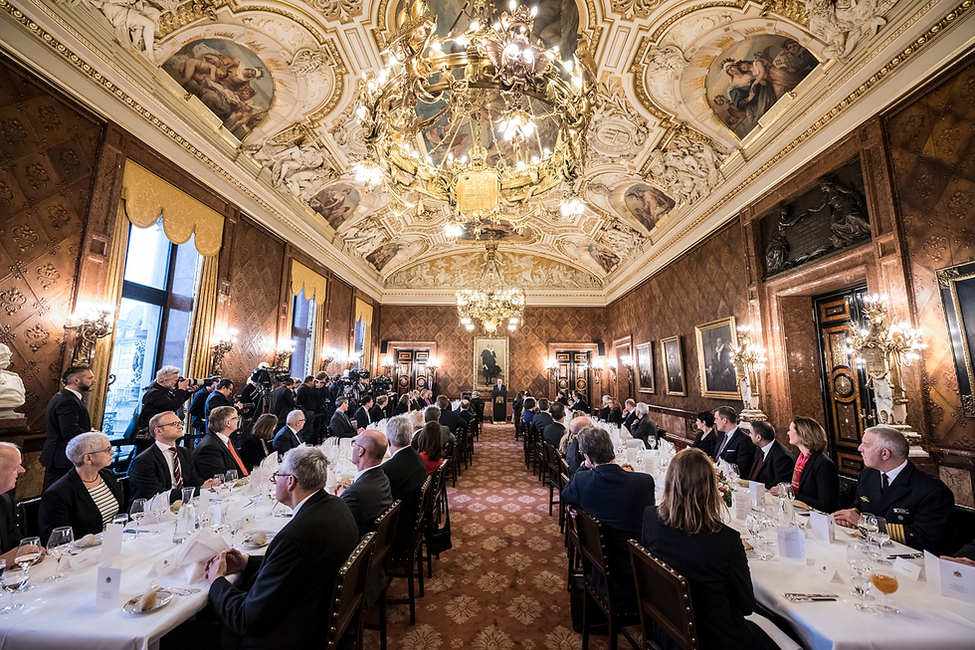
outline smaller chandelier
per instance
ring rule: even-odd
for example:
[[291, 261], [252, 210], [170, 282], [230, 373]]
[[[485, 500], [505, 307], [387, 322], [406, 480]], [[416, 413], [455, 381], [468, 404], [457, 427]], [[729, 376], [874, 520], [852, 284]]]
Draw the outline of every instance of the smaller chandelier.
[[523, 319], [525, 300], [524, 292], [518, 287], [505, 287], [501, 270], [496, 258], [497, 243], [489, 243], [486, 248], [486, 261], [479, 280], [475, 288], [461, 290], [456, 293], [458, 311], [461, 323], [469, 331], [474, 331], [474, 320], [479, 320], [486, 332], [493, 334], [501, 323], [507, 321], [508, 331], [515, 331], [518, 325]]

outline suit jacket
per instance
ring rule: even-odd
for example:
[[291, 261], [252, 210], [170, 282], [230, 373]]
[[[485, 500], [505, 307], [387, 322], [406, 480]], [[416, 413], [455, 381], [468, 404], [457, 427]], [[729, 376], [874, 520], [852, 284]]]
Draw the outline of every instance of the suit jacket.
[[167, 411], [177, 412], [191, 395], [191, 391], [173, 388], [169, 389], [153, 381], [142, 397], [140, 416], [138, 426], [142, 428], [148, 427], [148, 422], [154, 415]]
[[562, 438], [565, 434], [566, 428], [562, 423], [554, 422], [546, 426], [542, 434], [543, 439], [550, 444], [557, 450], [559, 449], [559, 444]]
[[742, 468], [752, 468], [757, 450], [754, 444], [747, 433], [741, 427], [737, 427], [732, 432], [719, 457], [729, 463], [737, 465], [740, 472], [749, 470]]
[[317, 413], [322, 410], [323, 406], [320, 390], [312, 386], [301, 384], [296, 391], [296, 405], [303, 410], [313, 413]]
[[409, 404], [405, 404], [397, 403], [393, 411], [393, 417], [400, 415], [407, 414], [410, 410]]
[[336, 411], [333, 415], [330, 422], [329, 427], [333, 436], [344, 438], [349, 438], [354, 437], [358, 434], [356, 428], [352, 426], [351, 422], [346, 414], [340, 411]]
[[606, 421], [617, 426], [621, 426], [623, 423], [623, 415], [622, 410], [617, 409], [612, 411], [612, 408], [606, 418]]
[[970, 559], [975, 560], [975, 540], [965, 545], [960, 549], [953, 554], [953, 557], [966, 558]]
[[[768, 490], [776, 484], [790, 482], [794, 471], [795, 460], [784, 446], [776, 441], [771, 441], [771, 447], [760, 468], [758, 474], [754, 480], [763, 483]], [[762, 449], [756, 449], [755, 459], [747, 474], [742, 477], [750, 480], [756, 466], [763, 457]]]
[[225, 396], [216, 390], [215, 390], [206, 398], [205, 409], [206, 416], [208, 419], [210, 413], [216, 408], [226, 406], [232, 406], [234, 405], [230, 398]]
[[374, 423], [387, 418], [386, 414], [380, 406], [375, 404], [369, 409], [370, 419], [372, 423]]
[[539, 433], [539, 434], [543, 434], [546, 427], [555, 422], [550, 413], [538, 410], [534, 415], [532, 420], [532, 424]]
[[381, 466], [389, 481], [392, 500], [402, 500], [393, 547], [394, 554], [404, 551], [408, 547], [414, 524], [414, 515], [420, 499], [420, 491], [427, 476], [424, 461], [415, 448], [409, 447], [398, 452], [385, 462]]
[[743, 617], [754, 611], [755, 599], [746, 556], [739, 533], [727, 526], [714, 533], [691, 535], [663, 524], [657, 516], [656, 507], [648, 507], [644, 514], [641, 543], [650, 553], [666, 563], [687, 580], [696, 614], [695, 620], [701, 648], [719, 648], [731, 650], [745, 650], [772, 647], [762, 631]]
[[635, 411], [630, 411], [625, 417], [623, 421], [623, 426], [632, 431], [632, 427], [634, 422], [636, 418]]
[[718, 440], [721, 433], [715, 429], [713, 429], [704, 439], [704, 431], [699, 431], [692, 446], [701, 450], [714, 460], [716, 458], [716, 454], [718, 447]]
[[[168, 464], [163, 451], [159, 449], [158, 444], [153, 443], [150, 447], [139, 454], [131, 463], [128, 474], [131, 491], [130, 499], [143, 498], [148, 499], [166, 490], [171, 490], [170, 500], [174, 501], [181, 498], [181, 491], [173, 488], [172, 479]], [[191, 453], [187, 448], [176, 446], [176, 454], [179, 459], [184, 488], [192, 487], [196, 488], [201, 487], [205, 479], [197, 473], [191, 458]]]
[[46, 437], [40, 458], [41, 464], [45, 467], [52, 467], [60, 469], [69, 469], [73, 467], [65, 453], [67, 442], [76, 436], [91, 430], [91, 420], [86, 407], [82, 401], [68, 389], [63, 389], [52, 397], [46, 411]]
[[22, 535], [17, 523], [13, 501], [9, 494], [0, 494], [0, 553], [5, 553], [17, 547], [21, 541]]
[[191, 424], [195, 430], [205, 430], [205, 419], [208, 413], [206, 407], [208, 398], [212, 394], [205, 388], [195, 392], [188, 411], [191, 419]]
[[830, 513], [838, 509], [839, 505], [839, 483], [837, 470], [831, 459], [821, 452], [812, 452], [803, 468], [795, 498], [815, 509]]
[[265, 440], [261, 439], [249, 432], [240, 437], [237, 444], [238, 454], [245, 466], [249, 471], [260, 464], [269, 454], [272, 449], [271, 445]]
[[606, 421], [610, 413], [611, 409], [610, 407], [602, 407], [597, 411], [596, 417], [601, 420]]
[[348, 507], [338, 498], [319, 491], [310, 497], [288, 523], [275, 536], [263, 557], [251, 556], [237, 587], [224, 578], [215, 579], [209, 590], [209, 602], [227, 627], [241, 638], [241, 649], [292, 650], [319, 648], [331, 621], [321, 613], [328, 611], [337, 573], [359, 541], [358, 531]]
[[[612, 587], [616, 596], [624, 600], [635, 600], [636, 596], [627, 540], [640, 538], [644, 509], [655, 504], [654, 480], [650, 475], [625, 471], [619, 465], [612, 463], [597, 466], [590, 471], [577, 471], [563, 491], [562, 496], [568, 504], [578, 506], [605, 525], [607, 534], [607, 552], [612, 572]], [[594, 583], [599, 587], [599, 577], [594, 574]]]
[[570, 480], [584, 463], [584, 458], [578, 448], [578, 437], [571, 439], [567, 447], [565, 457], [568, 465]]
[[885, 519], [891, 539], [920, 550], [926, 550], [938, 555], [944, 550], [943, 546], [947, 539], [948, 526], [954, 511], [954, 497], [948, 487], [939, 480], [920, 471], [909, 460], [907, 465], [881, 494], [881, 472], [871, 468], [864, 469], [859, 477], [855, 507]]
[[[43, 493], [39, 509], [38, 522], [41, 540], [46, 541], [55, 527], [64, 526], [72, 526], [76, 540], [89, 533], [96, 534], [102, 532], [104, 528], [102, 516], [77, 472], [70, 471], [54, 483]], [[110, 470], [106, 468], [100, 471], [100, 475], [119, 504], [119, 510], [123, 508], [121, 489]]]
[[584, 400], [579, 400], [573, 403], [568, 407], [570, 412], [576, 410], [580, 410], [588, 414], [590, 413], [591, 409], [590, 405]]
[[360, 537], [373, 530], [376, 519], [392, 505], [393, 501], [389, 481], [382, 468], [377, 466], [364, 472], [339, 495], [349, 508], [356, 522]]
[[295, 433], [288, 425], [284, 425], [275, 435], [272, 442], [272, 448], [282, 456], [288, 451], [293, 448], [300, 446], [303, 442], [299, 433]]
[[271, 392], [269, 403], [269, 411], [277, 416], [279, 422], [286, 422], [288, 413], [295, 409], [297, 405], [294, 393], [291, 389], [281, 384]]
[[211, 478], [218, 474], [224, 474], [230, 470], [241, 470], [230, 451], [228, 446], [224, 444], [214, 432], [208, 432], [200, 441], [192, 454], [192, 463], [197, 474], [205, 479]]
[[652, 448], [656, 447], [659, 434], [658, 428], [648, 415], [635, 422], [631, 431], [632, 437], [642, 440], [647, 448]]
[[459, 414], [451, 410], [441, 411], [440, 423], [448, 428], [451, 433], [456, 433], [458, 427], [466, 424]]
[[356, 411], [353, 419], [356, 420], [356, 426], [360, 428], [367, 428], [372, 423], [372, 419], [367, 410], [361, 405]]

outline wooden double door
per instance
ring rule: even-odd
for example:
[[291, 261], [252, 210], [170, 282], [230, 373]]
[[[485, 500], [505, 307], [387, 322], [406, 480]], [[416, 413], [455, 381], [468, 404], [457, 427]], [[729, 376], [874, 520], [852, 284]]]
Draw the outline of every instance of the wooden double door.
[[430, 389], [435, 391], [435, 379], [433, 371], [428, 367], [430, 356], [429, 349], [396, 349], [396, 364], [394, 370], [394, 376], [395, 390], [399, 396], [414, 390]]
[[570, 403], [572, 402], [571, 393], [575, 389], [582, 393], [588, 403], [592, 406], [591, 384], [590, 380], [591, 366], [591, 353], [587, 351], [556, 351], [555, 356], [558, 366], [557, 389], [568, 389], [570, 393]]

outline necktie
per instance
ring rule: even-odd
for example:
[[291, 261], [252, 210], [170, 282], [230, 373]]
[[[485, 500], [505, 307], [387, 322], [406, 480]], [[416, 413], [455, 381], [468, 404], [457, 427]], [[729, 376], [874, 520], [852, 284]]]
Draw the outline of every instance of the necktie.
[[764, 459], [765, 457], [764, 453], [759, 453], [753, 470], [750, 477], [750, 480], [754, 481], [758, 475], [764, 463]]
[[167, 450], [173, 455], [173, 470], [174, 478], [173, 489], [182, 489], [183, 483], [179, 458], [175, 447], [171, 447]]
[[716, 458], [720, 456], [724, 449], [725, 445], [728, 440], [728, 434], [722, 433], [722, 437], [719, 444], [715, 457]]
[[249, 475], [248, 471], [244, 468], [243, 464], [236, 451], [232, 443], [228, 439], [228, 447], [232, 456], [241, 472], [242, 476], [247, 476]]
[[881, 477], [882, 479], [881, 489], [881, 493], [884, 493], [889, 486], [889, 479], [887, 473], [882, 473]]

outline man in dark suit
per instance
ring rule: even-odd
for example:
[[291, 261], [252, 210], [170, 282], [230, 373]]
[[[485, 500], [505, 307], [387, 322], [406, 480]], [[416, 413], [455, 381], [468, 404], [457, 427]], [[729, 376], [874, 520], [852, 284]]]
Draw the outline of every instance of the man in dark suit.
[[387, 407], [390, 398], [386, 394], [381, 394], [375, 398], [374, 404], [371, 408], [369, 413], [371, 422], [374, 423], [388, 418]]
[[469, 432], [476, 418], [476, 413], [469, 399], [462, 399], [458, 413], [462, 420], [467, 425]]
[[[649, 475], [625, 470], [616, 464], [612, 440], [606, 431], [591, 427], [582, 429], [578, 435], [578, 447], [588, 471], [578, 470], [563, 491], [562, 496], [568, 506], [577, 506], [605, 525], [608, 534], [607, 551], [612, 566], [617, 567], [611, 575], [613, 592], [618, 598], [631, 601], [636, 597], [627, 540], [640, 539], [644, 509], [655, 504], [653, 478]], [[594, 581], [598, 589], [601, 576], [594, 573]]]
[[197, 473], [191, 458], [191, 453], [187, 448], [175, 446], [177, 441], [183, 434], [184, 424], [173, 411], [167, 411], [152, 417], [149, 422], [149, 430], [156, 442], [133, 459], [128, 473], [131, 490], [131, 499], [142, 498], [149, 499], [163, 491], [170, 490], [170, 502], [181, 499], [181, 489], [191, 487], [196, 488], [213, 486], [217, 482], [212, 478], [205, 480]]
[[[323, 491], [327, 476], [327, 461], [320, 448], [300, 447], [289, 451], [274, 478], [277, 501], [292, 508], [293, 517], [274, 537], [263, 556], [247, 557], [234, 548], [216, 556], [207, 564], [206, 577], [210, 583], [209, 602], [228, 630], [240, 638], [237, 646], [244, 649], [281, 650], [316, 647], [326, 635], [330, 621], [321, 613], [329, 611], [337, 573], [359, 541], [358, 530], [349, 508], [342, 500]], [[241, 572], [241, 580], [234, 586], [225, 576]]]
[[44, 490], [70, 470], [72, 465], [66, 457], [65, 450], [68, 441], [80, 434], [91, 430], [91, 420], [83, 396], [89, 392], [94, 380], [93, 373], [88, 365], [68, 368], [62, 376], [65, 388], [53, 396], [46, 409], [46, 437], [40, 457], [40, 464], [46, 468], [44, 483]]
[[573, 393], [574, 402], [570, 406], [570, 411], [580, 410], [587, 414], [590, 414], [591, 409], [582, 392], [577, 390], [576, 389]]
[[188, 414], [193, 431], [200, 436], [205, 435], [206, 431], [207, 401], [216, 388], [216, 384], [211, 384], [195, 393], [189, 407]]
[[564, 419], [565, 417], [565, 408], [561, 403], [555, 402], [550, 405], [550, 414], [553, 419], [552, 423], [546, 426], [542, 432], [543, 439], [550, 444], [558, 451], [560, 442], [565, 433]]
[[280, 423], [286, 421], [287, 415], [291, 411], [297, 407], [296, 399], [293, 390], [294, 378], [287, 377], [281, 385], [272, 390], [269, 403], [269, 412], [277, 416]]
[[320, 415], [323, 409], [323, 403], [318, 381], [314, 375], [305, 376], [304, 382], [296, 390], [296, 406], [305, 412], [305, 422], [300, 432], [302, 441], [312, 445], [317, 444], [320, 439], [320, 427], [316, 424], [320, 419]]
[[835, 516], [836, 522], [847, 527], [857, 527], [861, 513], [871, 513], [886, 520], [886, 529], [891, 539], [919, 550], [926, 550], [936, 554], [942, 553], [947, 537], [949, 523], [954, 512], [954, 497], [949, 488], [939, 480], [920, 471], [908, 460], [909, 444], [903, 434], [891, 427], [877, 426], [866, 429], [859, 448], [865, 467], [859, 477], [854, 509], [836, 511]]
[[353, 418], [356, 422], [356, 427], [361, 430], [367, 428], [372, 422], [370, 414], [370, 410], [374, 404], [374, 401], [372, 395], [367, 393], [362, 396], [359, 408], [357, 409]]
[[407, 416], [397, 416], [388, 422], [387, 433], [391, 457], [381, 466], [389, 481], [392, 500], [402, 500], [393, 547], [394, 554], [404, 552], [408, 547], [420, 496], [421, 489], [426, 479], [426, 471], [422, 457], [411, 445], [413, 427]]
[[507, 408], [506, 404], [507, 390], [503, 382], [503, 378], [498, 376], [497, 382], [492, 389], [493, 415], [493, 421], [502, 423], [506, 421], [507, 417]]
[[448, 428], [452, 434], [456, 433], [458, 427], [464, 425], [464, 421], [458, 413], [453, 411], [449, 400], [446, 396], [440, 395], [437, 399], [437, 406], [440, 410], [439, 422]]
[[740, 467], [741, 478], [763, 483], [768, 490], [778, 484], [791, 482], [795, 461], [787, 449], [775, 440], [775, 430], [767, 421], [757, 421], [751, 423], [750, 437], [756, 448], [755, 460], [747, 471]]
[[714, 411], [715, 421], [715, 428], [720, 434], [717, 450], [717, 458], [736, 465], [740, 473], [749, 471], [753, 466], [757, 450], [750, 437], [745, 430], [738, 426], [738, 415], [735, 409], [729, 406], [722, 406]]
[[272, 445], [273, 449], [282, 456], [288, 451], [293, 448], [299, 446], [304, 443], [300, 433], [306, 422], [305, 412], [299, 409], [295, 409], [288, 414], [288, 418], [285, 426], [280, 429], [273, 438]]
[[[235, 406], [231, 399], [235, 389], [235, 385], [233, 381], [228, 379], [221, 379], [216, 387], [206, 400], [205, 407], [206, 418], [216, 407], [227, 406]], [[236, 406], [240, 407], [239, 402]]]
[[357, 435], [356, 428], [353, 426], [346, 413], [349, 405], [347, 397], [342, 396], [336, 399], [336, 410], [332, 417], [329, 425], [332, 436], [343, 438], [351, 438]]
[[540, 435], [544, 432], [545, 428], [555, 420], [550, 413], [550, 403], [548, 399], [544, 398], [540, 398], [537, 402], [538, 409], [533, 416], [532, 421], [532, 425]]
[[624, 407], [623, 411], [624, 417], [623, 425], [630, 431], [632, 431], [633, 422], [636, 420], [636, 415], [635, 410], [636, 404], [633, 399], [627, 399], [624, 403]]
[[597, 416], [598, 420], [607, 421], [610, 413], [612, 405], [611, 398], [609, 395], [603, 395], [601, 402], [601, 407], [598, 412]]
[[15, 557], [22, 535], [17, 523], [13, 501], [9, 493], [15, 488], [18, 477], [26, 471], [22, 464], [22, 458], [21, 453], [17, 446], [8, 442], [0, 442], [0, 559], [6, 560], [8, 566], [13, 566]]
[[388, 445], [385, 435], [375, 430], [366, 430], [357, 436], [353, 444], [352, 459], [358, 470], [353, 482], [347, 486], [341, 484], [337, 486], [336, 493], [348, 506], [358, 526], [360, 537], [373, 530], [375, 521], [393, 502], [389, 480], [380, 465], [385, 455]]
[[201, 440], [192, 453], [192, 461], [197, 473], [202, 477], [213, 477], [218, 474], [222, 475], [231, 470], [237, 470], [240, 477], [246, 476], [248, 472], [230, 441], [230, 436], [236, 431], [240, 418], [236, 410], [232, 407], [219, 407], [211, 413], [208, 421], [209, 431]]
[[636, 404], [634, 411], [635, 415], [635, 420], [630, 430], [633, 438], [642, 440], [646, 448], [656, 448], [658, 444], [659, 432], [658, 428], [649, 415], [649, 409], [646, 403], [641, 402]]

